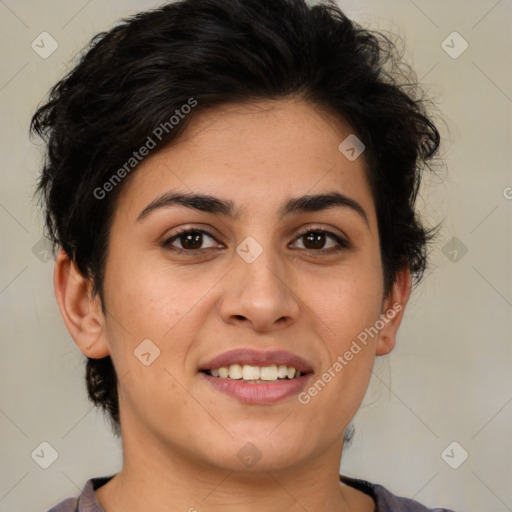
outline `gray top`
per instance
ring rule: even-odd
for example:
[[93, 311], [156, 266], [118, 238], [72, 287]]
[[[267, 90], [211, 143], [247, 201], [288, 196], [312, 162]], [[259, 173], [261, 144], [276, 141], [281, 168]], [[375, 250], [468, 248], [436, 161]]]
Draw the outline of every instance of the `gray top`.
[[[396, 496], [380, 485], [361, 480], [340, 476], [340, 480], [344, 483], [353, 487], [367, 494], [373, 498], [376, 504], [375, 512], [454, 512], [448, 509], [440, 508], [430, 509], [411, 499]], [[94, 491], [109, 481], [114, 475], [109, 476], [93, 478], [87, 481], [79, 497], [68, 498], [58, 504], [46, 512], [105, 512], [97, 500]]]

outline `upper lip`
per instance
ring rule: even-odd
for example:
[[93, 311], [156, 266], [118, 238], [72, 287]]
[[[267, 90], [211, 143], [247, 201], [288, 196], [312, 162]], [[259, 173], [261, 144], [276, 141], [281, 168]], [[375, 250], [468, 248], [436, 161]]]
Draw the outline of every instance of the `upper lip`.
[[299, 356], [289, 352], [281, 350], [260, 351], [248, 349], [235, 349], [224, 353], [217, 356], [198, 367], [200, 371], [215, 369], [222, 367], [228, 367], [233, 364], [248, 365], [263, 367], [277, 365], [275, 366], [284, 365], [294, 368], [303, 373], [310, 373], [313, 371], [310, 363], [303, 358]]

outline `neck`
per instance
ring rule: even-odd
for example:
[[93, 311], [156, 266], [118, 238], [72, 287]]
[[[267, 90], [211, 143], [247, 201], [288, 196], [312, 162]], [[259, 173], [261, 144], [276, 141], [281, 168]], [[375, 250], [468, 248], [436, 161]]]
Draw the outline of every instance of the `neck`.
[[[318, 457], [301, 461], [297, 465], [284, 468], [272, 468], [258, 469], [257, 465], [244, 471], [218, 467], [196, 460], [180, 451], [179, 447], [163, 447], [158, 442], [148, 443], [148, 437], [135, 436], [123, 431], [123, 469], [113, 479], [96, 491], [97, 500], [107, 512], [116, 512], [126, 510], [133, 512], [166, 512], [170, 510], [194, 512], [259, 512], [263, 510], [270, 512], [315, 510], [320, 512], [335, 511], [374, 510], [373, 499], [339, 482], [339, 465], [342, 447], [336, 447]], [[146, 439], [143, 444], [138, 439]]]

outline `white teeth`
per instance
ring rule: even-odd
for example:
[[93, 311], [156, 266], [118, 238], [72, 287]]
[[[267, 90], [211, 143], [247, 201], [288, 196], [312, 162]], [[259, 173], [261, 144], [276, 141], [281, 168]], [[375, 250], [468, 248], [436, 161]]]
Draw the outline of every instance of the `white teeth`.
[[229, 367], [229, 378], [232, 379], [242, 379], [243, 375], [242, 366], [238, 364], [234, 364]]
[[295, 375], [296, 371], [295, 368], [289, 367], [287, 370], [287, 376], [289, 379], [293, 379]]
[[256, 380], [260, 379], [260, 368], [256, 366], [244, 365], [243, 366], [243, 379], [246, 380]]
[[292, 367], [288, 367], [285, 365], [275, 365], [262, 367], [250, 365], [231, 364], [229, 367], [225, 366], [210, 370], [211, 375], [214, 377], [236, 379], [234, 380], [255, 381], [258, 383], [262, 383], [262, 381], [275, 381], [279, 379], [291, 379], [301, 377], [301, 372]]
[[278, 376], [278, 371], [277, 366], [273, 365], [275, 366], [262, 367], [260, 370], [260, 376], [261, 380], [269, 381], [273, 380], [277, 380]]
[[286, 378], [287, 376], [287, 371], [288, 369], [286, 365], [280, 365], [278, 368], [278, 377], [281, 378]]

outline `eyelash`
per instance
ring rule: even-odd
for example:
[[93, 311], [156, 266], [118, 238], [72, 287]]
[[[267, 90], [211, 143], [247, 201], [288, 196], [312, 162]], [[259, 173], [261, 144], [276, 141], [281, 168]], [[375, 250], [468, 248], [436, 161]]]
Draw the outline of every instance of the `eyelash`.
[[[326, 253], [330, 254], [337, 253], [350, 248], [350, 244], [346, 240], [332, 232], [327, 230], [316, 228], [309, 228], [298, 233], [294, 241], [298, 240], [308, 234], [323, 234], [335, 240], [340, 246], [336, 248], [322, 249], [303, 249], [308, 251]], [[200, 233], [206, 235], [216, 241], [216, 238], [209, 232], [201, 229], [189, 228], [185, 228], [180, 230], [171, 237], [167, 239], [162, 243], [162, 247], [166, 249], [171, 248], [172, 251], [178, 253], [200, 253], [212, 248], [200, 249], [183, 249], [172, 246], [172, 242], [187, 234], [195, 234]]]

